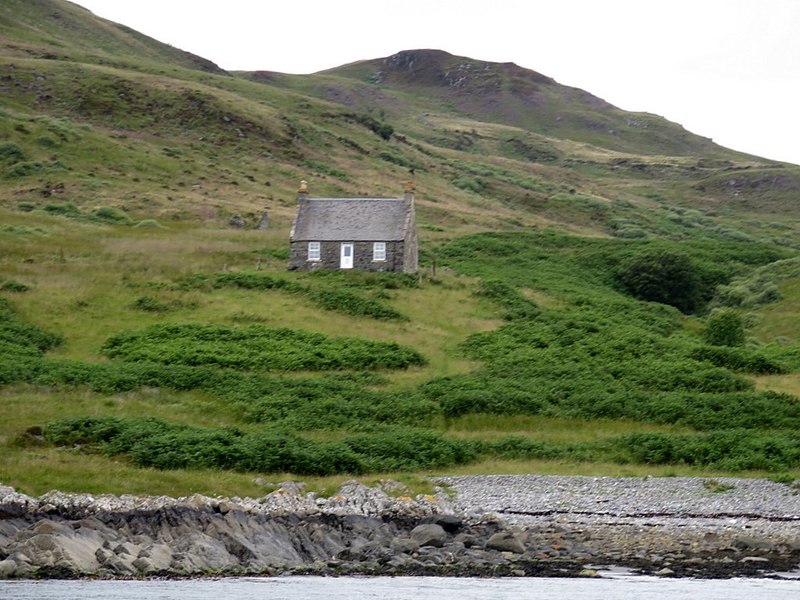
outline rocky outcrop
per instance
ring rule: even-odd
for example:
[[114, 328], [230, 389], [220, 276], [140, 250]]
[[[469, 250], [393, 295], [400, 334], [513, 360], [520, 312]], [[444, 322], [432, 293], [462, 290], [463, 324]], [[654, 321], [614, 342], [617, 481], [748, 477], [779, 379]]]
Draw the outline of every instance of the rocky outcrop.
[[391, 496], [383, 485], [372, 489], [351, 481], [330, 499], [304, 493], [298, 484], [286, 484], [262, 498], [247, 498], [98, 496], [52, 492], [35, 499], [0, 485], [0, 578], [100, 576], [119, 577], [302, 573], [331, 574], [540, 575], [586, 575], [589, 564], [616, 564], [666, 576], [710, 576], [755, 575], [795, 568], [800, 558], [800, 545], [789, 530], [784, 538], [764, 536], [757, 529], [722, 531], [706, 526], [673, 528], [635, 524], [593, 526], [586, 518], [539, 517], [528, 522], [504, 522], [495, 514], [482, 514], [477, 505], [461, 506], [443, 491], [433, 496]]

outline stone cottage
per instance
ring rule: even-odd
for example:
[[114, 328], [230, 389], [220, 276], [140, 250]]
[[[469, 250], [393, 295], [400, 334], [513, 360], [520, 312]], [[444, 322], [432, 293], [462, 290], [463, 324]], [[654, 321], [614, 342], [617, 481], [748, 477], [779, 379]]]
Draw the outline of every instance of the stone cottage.
[[312, 198], [308, 196], [306, 182], [301, 182], [298, 198], [297, 212], [290, 234], [290, 270], [312, 270], [316, 269], [339, 270], [353, 269], [367, 271], [416, 272], [418, 264], [418, 243], [416, 230], [413, 183], [408, 182], [403, 198]]

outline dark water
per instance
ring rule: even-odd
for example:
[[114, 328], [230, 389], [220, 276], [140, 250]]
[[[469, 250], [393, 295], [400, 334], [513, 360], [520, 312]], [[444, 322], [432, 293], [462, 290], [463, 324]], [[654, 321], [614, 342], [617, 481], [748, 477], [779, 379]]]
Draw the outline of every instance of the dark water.
[[507, 600], [549, 598], [576, 600], [686, 599], [715, 600], [800, 600], [800, 580], [740, 579], [718, 580], [668, 579], [637, 576], [613, 575], [595, 579], [526, 578], [486, 579], [422, 577], [374, 578], [343, 577], [339, 578], [305, 577], [241, 578], [147, 581], [0, 581], [0, 599], [5, 600], [240, 600], [315, 600], [319, 599], [376, 600], [471, 600], [476, 599]]

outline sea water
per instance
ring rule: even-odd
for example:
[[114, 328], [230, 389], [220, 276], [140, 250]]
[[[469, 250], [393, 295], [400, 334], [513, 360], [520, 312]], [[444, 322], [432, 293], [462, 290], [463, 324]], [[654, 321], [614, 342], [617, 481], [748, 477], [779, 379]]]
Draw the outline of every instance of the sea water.
[[625, 600], [638, 599], [657, 600], [676, 599], [729, 600], [757, 598], [761, 600], [798, 600], [800, 596], [800, 580], [746, 579], [709, 580], [705, 579], [676, 579], [614, 574], [592, 579], [558, 578], [515, 578], [493, 579], [425, 577], [284, 577], [125, 581], [115, 580], [22, 580], [0, 581], [0, 600], [304, 600], [340, 599], [355, 600], [475, 600], [479, 599], [506, 600], [553, 598], [575, 600]]

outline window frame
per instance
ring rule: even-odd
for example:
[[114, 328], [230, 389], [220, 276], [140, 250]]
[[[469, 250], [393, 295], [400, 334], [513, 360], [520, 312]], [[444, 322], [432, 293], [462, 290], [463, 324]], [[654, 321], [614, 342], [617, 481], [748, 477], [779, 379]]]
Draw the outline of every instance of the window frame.
[[321, 261], [321, 242], [315, 241], [309, 241], [307, 248], [307, 260], [310, 262], [317, 262]]
[[[387, 242], [373, 242], [373, 262], [386, 262], [387, 246]], [[381, 248], [379, 251], [379, 246]]]

